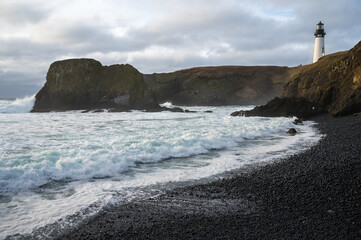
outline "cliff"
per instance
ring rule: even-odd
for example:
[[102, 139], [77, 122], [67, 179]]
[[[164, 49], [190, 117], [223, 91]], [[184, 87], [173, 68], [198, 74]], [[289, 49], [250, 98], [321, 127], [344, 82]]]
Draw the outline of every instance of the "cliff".
[[150, 74], [142, 74], [129, 64], [123, 65], [102, 66], [100, 62], [92, 59], [69, 59], [71, 60], [58, 61], [51, 64], [46, 77], [46, 82], [44, 86], [37, 94], [33, 112], [60, 111], [69, 110], [106, 108], [115, 111], [120, 111], [132, 109], [143, 109], [151, 111], [164, 110], [159, 107], [158, 103], [169, 101], [177, 105], [236, 105], [259, 104], [264, 103], [270, 99], [281, 94], [282, 88], [288, 79], [292, 77], [300, 71], [300, 67], [293, 68], [272, 66], [228, 66], [191, 68], [170, 73]]
[[274, 99], [263, 106], [259, 106], [250, 111], [240, 111], [231, 114], [234, 116], [242, 115], [247, 116], [289, 116], [308, 117], [320, 113], [329, 113], [335, 116], [343, 116], [361, 111], [361, 41], [355, 47], [348, 51], [335, 53], [322, 57], [316, 63], [301, 67], [297, 73], [285, 84], [282, 95], [283, 97]]
[[140, 72], [130, 65], [122, 65], [102, 66], [100, 62], [92, 59], [69, 59], [71, 60], [58, 61], [51, 64], [46, 77], [46, 82], [44, 86], [36, 95], [36, 99], [32, 112], [58, 111], [82, 109], [87, 109], [106, 108], [118, 111], [133, 109], [158, 109], [159, 107], [151, 91], [147, 87]]
[[159, 103], [168, 101], [178, 105], [237, 105], [260, 104], [264, 103], [276, 96], [282, 95], [282, 88], [289, 78], [298, 73], [298, 68], [294, 68], [271, 66], [220, 66], [218, 67], [201, 67], [182, 70], [170, 73], [152, 74], [145, 74], [144, 79], [147, 85], [155, 94]]
[[285, 85], [283, 93], [284, 97], [289, 97], [304, 98], [313, 103], [318, 108], [320, 112], [327, 112], [336, 116], [340, 116], [350, 114], [361, 111], [361, 41], [355, 47], [348, 51], [344, 52], [340, 52], [322, 57], [318, 62], [307, 66], [297, 74]]

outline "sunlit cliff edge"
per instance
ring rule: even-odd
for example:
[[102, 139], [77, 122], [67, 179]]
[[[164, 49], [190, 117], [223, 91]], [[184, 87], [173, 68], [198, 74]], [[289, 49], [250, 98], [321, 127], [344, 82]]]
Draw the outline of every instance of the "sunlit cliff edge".
[[335, 116], [341, 116], [356, 113], [361, 111], [361, 41], [349, 51], [340, 52], [328, 55], [321, 58], [316, 63], [300, 67], [298, 72], [288, 79], [284, 87], [280, 98], [273, 99], [263, 106], [259, 106], [250, 111], [241, 111], [233, 113], [234, 116], [240, 115], [245, 116], [289, 116], [308, 117], [320, 113], [329, 113]]

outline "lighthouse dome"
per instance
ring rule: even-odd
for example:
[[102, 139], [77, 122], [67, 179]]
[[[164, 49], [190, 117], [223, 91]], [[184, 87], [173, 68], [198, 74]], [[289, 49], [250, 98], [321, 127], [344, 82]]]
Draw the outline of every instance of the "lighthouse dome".
[[324, 37], [326, 34], [324, 30], [324, 25], [321, 21], [317, 24], [315, 34], [314, 32], [315, 37]]

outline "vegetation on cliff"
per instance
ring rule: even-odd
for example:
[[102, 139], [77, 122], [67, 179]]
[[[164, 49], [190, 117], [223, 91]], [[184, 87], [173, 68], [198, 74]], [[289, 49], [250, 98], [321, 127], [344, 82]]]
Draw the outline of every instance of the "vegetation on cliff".
[[336, 116], [340, 116], [350, 114], [361, 111], [361, 41], [355, 47], [348, 51], [344, 52], [340, 52], [322, 57], [318, 62], [307, 66], [292, 78], [290, 80], [285, 86], [283, 95], [286, 97], [293, 97], [304, 98], [311, 102], [323, 112], [328, 112]]
[[169, 101], [177, 105], [232, 105], [261, 104], [272, 98], [281, 94], [282, 87], [290, 77], [298, 73], [298, 68], [294, 68], [270, 66], [228, 66], [191, 68], [170, 73], [152, 74], [142, 74], [129, 64], [123, 65], [102, 66], [100, 62], [92, 59], [72, 59], [55, 62], [51, 65], [47, 74], [47, 80], [43, 88], [37, 93], [33, 112], [50, 111], [60, 111], [78, 109], [89, 109], [106, 108], [118, 111], [133, 109], [144, 109], [150, 111], [164, 110], [157, 104]]
[[152, 74], [144, 74], [145, 83], [150, 87], [157, 97], [158, 102], [170, 101], [174, 104], [181, 105], [236, 105], [261, 104], [281, 94], [283, 86], [289, 78], [299, 71], [287, 67], [267, 66], [220, 66], [218, 67], [201, 67], [182, 70], [170, 73]]
[[313, 64], [291, 68], [272, 66], [235, 66], [201, 67], [182, 70], [170, 73], [152, 74], [142, 74], [136, 69], [130, 65], [122, 65], [102, 66], [100, 62], [92, 59], [73, 59], [55, 62], [51, 65], [47, 74], [47, 80], [44, 86], [37, 94], [33, 111], [59, 111], [77, 109], [87, 109], [106, 108], [120, 111], [132, 109], [161, 110], [158, 104], [167, 101], [180, 105], [233, 105], [261, 104], [277, 96], [282, 96], [271, 101], [267, 104], [256, 108], [250, 112], [239, 112], [238, 115], [287, 116], [292, 115], [306, 117], [317, 113], [328, 112], [336, 116], [345, 115], [361, 111], [361, 41], [350, 51], [335, 53], [323, 57]]
[[298, 73], [294, 74], [284, 86], [283, 94], [283, 98], [276, 98], [269, 102], [263, 106], [259, 106], [250, 111], [239, 111], [231, 114], [234, 116], [289, 116], [308, 117], [320, 113], [329, 113], [335, 116], [341, 116], [355, 113], [361, 111], [361, 41], [355, 47], [348, 51], [331, 54], [323, 57], [313, 64], [300, 67]]
[[155, 109], [159, 107], [151, 91], [148, 89], [143, 80], [143, 75], [136, 69], [130, 65], [122, 65], [102, 66], [100, 62], [92, 59], [69, 59], [71, 60], [58, 61], [51, 64], [46, 78], [47, 80], [44, 86], [37, 94], [33, 112], [54, 111], [59, 111], [79, 109], [86, 109], [107, 108], [115, 110], [142, 109]]

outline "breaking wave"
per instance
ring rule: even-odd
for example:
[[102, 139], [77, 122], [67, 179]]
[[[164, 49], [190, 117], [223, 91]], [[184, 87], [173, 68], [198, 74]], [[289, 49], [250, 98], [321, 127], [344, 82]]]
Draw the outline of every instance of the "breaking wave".
[[31, 95], [33, 96], [23, 97], [25, 98], [7, 99], [0, 99], [0, 113], [26, 113], [31, 111], [33, 107], [35, 100], [35, 95]]

